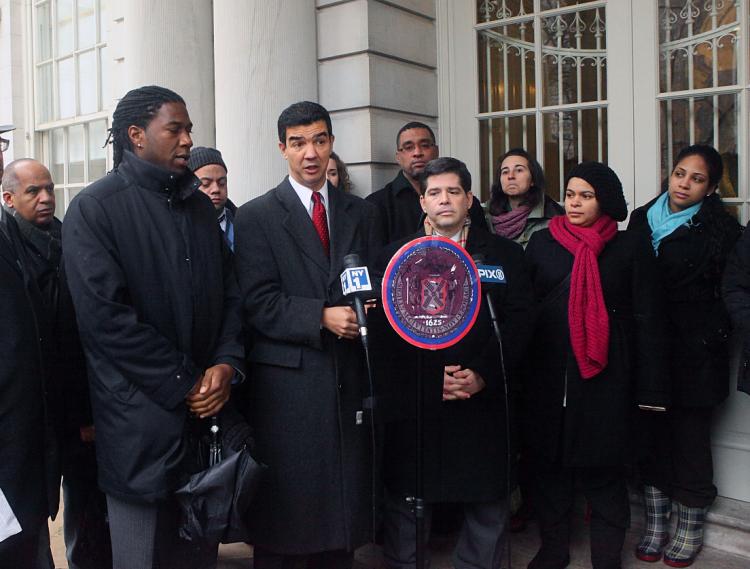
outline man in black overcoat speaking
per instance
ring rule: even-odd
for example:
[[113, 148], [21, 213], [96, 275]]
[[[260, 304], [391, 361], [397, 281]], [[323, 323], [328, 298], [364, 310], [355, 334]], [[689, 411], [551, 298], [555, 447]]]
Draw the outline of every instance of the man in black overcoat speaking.
[[275, 188], [239, 208], [235, 221], [235, 261], [244, 303], [245, 326], [249, 333], [249, 399], [244, 410], [255, 431], [255, 458], [268, 465], [250, 520], [255, 569], [298, 567], [297, 562], [327, 569], [352, 567], [352, 550], [371, 539], [371, 467], [370, 426], [363, 409], [367, 378], [355, 314], [343, 301], [340, 279], [345, 254], [358, 253], [365, 264], [381, 245], [374, 206], [327, 183], [325, 172], [334, 140], [329, 114], [320, 104], [302, 101], [284, 109], [278, 120], [279, 147], [288, 163], [289, 175]]
[[86, 354], [95, 427], [99, 487], [106, 493], [115, 569], [139, 567], [209, 568], [215, 567], [218, 543], [189, 542], [178, 537], [179, 516], [174, 493], [186, 480], [186, 433], [206, 424], [191, 417], [204, 418], [216, 415], [229, 398], [232, 382], [244, 366], [238, 289], [229, 249], [216, 222], [216, 213], [208, 197], [199, 191], [200, 181], [188, 169], [192, 124], [183, 98], [164, 87], [149, 86], [131, 90], [119, 101], [112, 122], [114, 170], [82, 191], [71, 203], [63, 227], [63, 253], [82, 343]]
[[441, 236], [457, 242], [472, 255], [482, 255], [485, 264], [501, 267], [504, 282], [496, 284], [490, 294], [500, 324], [507, 373], [502, 369], [499, 344], [493, 332], [483, 283], [480, 311], [470, 332], [457, 343], [443, 350], [429, 351], [410, 345], [384, 326], [378, 312], [373, 313], [373, 339], [386, 338], [377, 344], [378, 376], [385, 385], [391, 412], [385, 430], [383, 466], [386, 492], [384, 555], [388, 569], [415, 568], [416, 548], [416, 522], [412, 507], [405, 498], [414, 496], [416, 476], [416, 374], [421, 372], [422, 382], [424, 455], [423, 474], [426, 526], [428, 535], [432, 506], [441, 503], [459, 503], [463, 505], [464, 521], [453, 558], [453, 566], [459, 569], [499, 569], [502, 557], [507, 517], [508, 449], [506, 382], [513, 374], [529, 333], [527, 323], [531, 314], [532, 302], [530, 284], [523, 265], [523, 252], [520, 246], [473, 224], [469, 213], [472, 202], [471, 177], [464, 163], [454, 158], [443, 157], [430, 161], [422, 174], [420, 204], [426, 216], [423, 229], [406, 239], [389, 244], [377, 265], [382, 269], [397, 250], [410, 240], [427, 235]]

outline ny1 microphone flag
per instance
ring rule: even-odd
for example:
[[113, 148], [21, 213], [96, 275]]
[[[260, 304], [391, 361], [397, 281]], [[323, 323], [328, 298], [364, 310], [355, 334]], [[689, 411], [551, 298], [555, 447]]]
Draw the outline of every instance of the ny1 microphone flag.
[[345, 268], [340, 277], [344, 296], [348, 296], [358, 292], [372, 291], [372, 287], [368, 270], [366, 266], [358, 266], [354, 267]]
[[436, 350], [446, 348], [460, 341], [471, 329], [477, 317], [481, 302], [479, 273], [476, 265], [466, 250], [451, 240], [443, 237], [431, 236], [412, 240], [399, 249], [388, 263], [382, 285], [382, 294], [384, 310], [391, 326], [406, 342], [421, 348]]

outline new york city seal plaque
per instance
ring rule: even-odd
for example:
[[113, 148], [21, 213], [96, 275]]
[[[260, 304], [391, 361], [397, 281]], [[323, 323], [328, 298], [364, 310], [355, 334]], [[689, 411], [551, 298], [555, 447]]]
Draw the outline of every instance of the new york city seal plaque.
[[477, 317], [481, 301], [478, 270], [469, 254], [452, 240], [442, 237], [423, 237], [411, 241], [399, 249], [387, 265], [382, 285], [383, 306], [390, 325], [406, 341], [415, 346], [434, 350], [448, 347], [459, 341], [468, 333]]

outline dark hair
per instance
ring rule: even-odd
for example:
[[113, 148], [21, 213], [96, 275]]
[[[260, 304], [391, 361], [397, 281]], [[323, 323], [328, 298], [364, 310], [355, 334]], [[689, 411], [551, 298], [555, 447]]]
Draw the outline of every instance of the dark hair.
[[399, 147], [400, 139], [401, 134], [407, 130], [418, 129], [424, 129], [428, 131], [433, 143], [436, 143], [435, 135], [432, 129], [428, 125], [418, 121], [411, 121], [400, 128], [397, 134], [396, 140], [396, 144], [397, 148]]
[[704, 161], [708, 169], [708, 176], [709, 188], [713, 189], [717, 188], [723, 174], [723, 164], [721, 156], [715, 148], [709, 145], [695, 144], [683, 148], [678, 154], [674, 161], [672, 172], [680, 162], [687, 157], [695, 155], [700, 156]]
[[[724, 204], [718, 192], [718, 186], [723, 174], [723, 164], [721, 156], [715, 148], [709, 145], [695, 144], [683, 148], [675, 158], [672, 170], [686, 157], [696, 155], [702, 157], [708, 169], [708, 180], [709, 188], [717, 190], [704, 198], [698, 216], [703, 220], [708, 242], [709, 254], [708, 274], [715, 278], [719, 283], [731, 246], [730, 241], [736, 233], [735, 229], [737, 222], [731, 214], [725, 209]], [[668, 190], [669, 182], [668, 176], [664, 190]], [[719, 295], [718, 289], [714, 294]]]
[[336, 164], [337, 169], [339, 178], [338, 188], [345, 192], [350, 192], [352, 188], [352, 183], [349, 175], [348, 170], [346, 165], [336, 152], [331, 152], [330, 158], [334, 160]]
[[318, 121], [325, 121], [329, 135], [333, 135], [331, 119], [327, 110], [322, 106], [317, 103], [306, 101], [301, 101], [293, 104], [284, 109], [279, 116], [277, 123], [279, 141], [284, 144], [286, 143], [286, 130], [290, 127], [309, 125]]
[[465, 163], [457, 159], [450, 157], [439, 157], [428, 162], [420, 176], [420, 193], [423, 195], [427, 187], [427, 182], [429, 177], [447, 173], [453, 173], [458, 176], [463, 190], [467, 193], [471, 191], [471, 175]]
[[122, 159], [124, 150], [133, 150], [128, 133], [129, 126], [137, 126], [145, 129], [156, 115], [163, 104], [168, 103], [185, 103], [184, 99], [176, 93], [166, 88], [152, 85], [131, 90], [120, 100], [115, 109], [107, 142], [112, 141], [113, 147], [113, 156], [114, 168], [117, 168]]
[[544, 173], [540, 164], [523, 148], [513, 148], [501, 156], [497, 163], [494, 182], [491, 187], [489, 210], [491, 215], [499, 215], [508, 209], [508, 196], [503, 192], [501, 182], [501, 167], [505, 159], [511, 156], [518, 156], [524, 158], [527, 162], [529, 170], [531, 174], [531, 185], [520, 204], [527, 206], [533, 209], [543, 200], [546, 184]]

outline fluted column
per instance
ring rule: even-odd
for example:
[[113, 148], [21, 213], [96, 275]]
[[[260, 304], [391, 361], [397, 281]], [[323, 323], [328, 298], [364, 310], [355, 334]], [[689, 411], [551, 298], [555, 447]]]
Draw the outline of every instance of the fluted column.
[[280, 111], [297, 100], [318, 100], [315, 0], [215, 0], [214, 5], [214, 45], [216, 113], [216, 144], [223, 154], [229, 170], [229, 196], [237, 203], [242, 203], [265, 192], [276, 185], [287, 172], [286, 164], [279, 152], [276, 122]]
[[184, 98], [194, 126], [194, 142], [198, 145], [213, 145], [215, 140], [213, 45], [213, 13], [211, 0], [129, 0], [120, 4], [125, 30], [121, 50], [123, 61], [117, 70], [122, 72], [117, 83], [115, 97], [120, 97], [130, 89], [147, 84], [156, 84], [172, 89]]

